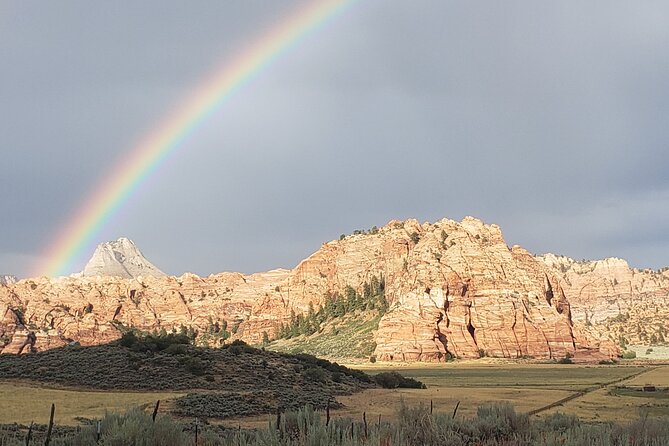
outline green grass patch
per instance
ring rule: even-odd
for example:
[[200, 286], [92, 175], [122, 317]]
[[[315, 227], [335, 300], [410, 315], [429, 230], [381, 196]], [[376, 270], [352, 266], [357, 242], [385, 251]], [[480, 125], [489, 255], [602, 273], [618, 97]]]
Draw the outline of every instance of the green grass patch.
[[288, 339], [278, 340], [270, 343], [266, 349], [295, 354], [306, 353], [320, 357], [343, 359], [367, 359], [372, 355], [376, 346], [374, 339], [374, 334], [378, 327], [381, 316], [373, 312], [359, 312], [342, 317], [323, 325], [319, 331], [309, 336], [302, 335]]
[[644, 391], [639, 388], [620, 387], [616, 387], [610, 390], [610, 395], [623, 396], [628, 396], [661, 400], [665, 400], [669, 401], [669, 390], [665, 389], [659, 389], [655, 391]]
[[471, 367], [455, 365], [436, 365], [432, 367], [391, 367], [387, 368], [377, 366], [361, 368], [370, 373], [398, 370], [405, 376], [418, 379], [430, 387], [438, 386], [443, 387], [521, 387], [548, 388], [558, 390], [579, 390], [623, 378], [631, 375], [639, 371], [639, 367], [621, 366], [610, 367], [597, 366], [571, 366], [567, 368], [561, 365], [507, 366], [500, 365]]

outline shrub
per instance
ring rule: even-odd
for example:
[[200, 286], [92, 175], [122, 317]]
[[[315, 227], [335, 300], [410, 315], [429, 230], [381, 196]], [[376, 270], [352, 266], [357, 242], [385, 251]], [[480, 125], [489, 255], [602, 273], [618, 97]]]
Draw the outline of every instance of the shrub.
[[131, 329], [124, 332], [119, 342], [120, 345], [138, 352], [157, 352], [165, 350], [173, 345], [185, 345], [190, 344], [190, 338], [186, 335], [173, 333], [153, 334], [145, 334], [136, 332], [136, 330]]
[[394, 371], [390, 372], [385, 372], [377, 374], [373, 378], [376, 383], [381, 387], [389, 389], [400, 388], [410, 388], [423, 389], [427, 387], [421, 382], [412, 378], [408, 378], [403, 376], [397, 372]]
[[136, 335], [135, 335], [134, 331], [129, 331], [125, 333], [124, 333], [121, 338], [119, 342], [121, 346], [129, 348], [136, 344], [138, 340]]
[[165, 353], [176, 355], [187, 354], [188, 352], [188, 346], [183, 344], [172, 344], [165, 349]]
[[523, 434], [529, 431], [530, 425], [528, 414], [517, 414], [510, 403], [496, 403], [494, 404], [482, 406], [477, 409], [477, 418], [474, 423], [480, 440], [501, 440], [509, 438], [513, 435]]
[[559, 412], [548, 415], [544, 418], [541, 426], [541, 430], [545, 431], [560, 432], [564, 432], [568, 430], [579, 426], [580, 422], [578, 418], [574, 415]]
[[622, 358], [625, 359], [635, 359], [636, 357], [636, 352], [632, 350], [625, 350], [622, 354]]
[[184, 364], [185, 368], [194, 375], [199, 376], [203, 375], [205, 371], [205, 366], [202, 360], [196, 357], [192, 357], [187, 359]]
[[369, 359], [369, 362], [372, 363], [376, 363], [377, 359], [375, 355], [371, 355]]
[[223, 349], [227, 349], [231, 354], [238, 355], [242, 353], [257, 353], [258, 350], [250, 346], [246, 343], [240, 339], [236, 339], [231, 343], [223, 347]]
[[302, 372], [302, 376], [306, 379], [312, 381], [321, 382], [325, 382], [326, 378], [326, 373], [322, 368], [318, 367], [311, 367], [306, 369]]

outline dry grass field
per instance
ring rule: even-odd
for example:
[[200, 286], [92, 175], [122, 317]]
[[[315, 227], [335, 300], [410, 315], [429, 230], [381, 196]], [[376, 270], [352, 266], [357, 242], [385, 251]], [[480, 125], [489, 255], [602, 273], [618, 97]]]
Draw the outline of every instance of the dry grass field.
[[[473, 415], [477, 406], [486, 402], [507, 401], [513, 404], [519, 412], [535, 410], [580, 391], [592, 390], [584, 395], [542, 413], [564, 412], [574, 414], [586, 421], [616, 421], [637, 419], [641, 411], [653, 416], [669, 416], [669, 400], [641, 393], [637, 396], [621, 396], [611, 392], [614, 386], [652, 384], [658, 387], [669, 387], [669, 366], [637, 365], [622, 364], [609, 366], [589, 365], [476, 363], [456, 363], [429, 365], [408, 365], [397, 368], [403, 374], [420, 380], [429, 386], [427, 390], [368, 391], [348, 397], [343, 403], [351, 407], [365, 407], [368, 413], [376, 412], [387, 414], [382, 408], [396, 406], [401, 398], [412, 404], [422, 403], [429, 404], [431, 399], [438, 410], [451, 410], [460, 401], [459, 412], [465, 415]], [[388, 370], [393, 365], [383, 364], [367, 364], [356, 366], [370, 374]]]
[[[616, 386], [638, 386], [652, 384], [659, 388], [669, 387], [669, 366], [620, 364], [608, 366], [567, 365], [551, 364], [513, 364], [490, 361], [462, 362], [442, 364], [358, 364], [353, 366], [371, 374], [398, 369], [403, 375], [419, 379], [427, 385], [428, 389], [373, 389], [337, 398], [345, 407], [333, 411], [333, 416], [350, 416], [358, 419], [365, 411], [369, 420], [376, 420], [379, 415], [385, 420], [394, 418], [401, 401], [410, 405], [433, 404], [436, 411], [451, 413], [459, 401], [458, 415], [473, 416], [478, 406], [489, 402], [511, 402], [519, 412], [532, 411], [581, 391], [588, 392], [557, 407], [542, 412], [538, 416], [560, 411], [575, 414], [585, 421], [625, 421], [637, 418], [641, 412], [654, 416], [669, 416], [669, 399], [660, 394], [615, 392]], [[101, 416], [105, 410], [122, 411], [131, 405], [149, 406], [159, 399], [163, 402], [161, 412], [168, 411], [175, 407], [171, 401], [183, 394], [166, 392], [103, 392], [56, 389], [24, 383], [6, 382], [0, 384], [0, 423], [28, 423], [32, 421], [43, 423], [47, 421], [50, 402], [57, 404], [56, 423], [70, 425], [77, 424], [77, 417], [92, 418]], [[266, 427], [268, 415], [221, 420], [226, 425], [249, 427]]]
[[40, 424], [47, 424], [49, 420], [50, 408], [52, 403], [56, 403], [55, 423], [61, 425], [79, 425], [77, 418], [87, 418], [91, 419], [100, 418], [107, 411], [123, 412], [132, 406], [153, 406], [157, 400], [165, 401], [179, 397], [181, 393], [159, 392], [116, 392], [94, 391], [81, 391], [49, 388], [30, 384], [4, 382], [0, 384], [0, 424], [7, 424], [11, 423], [28, 424], [34, 422]]
[[[552, 409], [541, 412], [538, 416], [556, 412], [563, 412], [575, 414], [585, 421], [628, 421], [638, 418], [641, 409], [652, 416], [669, 416], [669, 401], [658, 398], [643, 398], [610, 394], [614, 381], [619, 385], [642, 385], [650, 382], [659, 387], [669, 386], [669, 366], [636, 365], [632, 364], [604, 365], [575, 365], [520, 363], [513, 363], [488, 359], [476, 361], [460, 361], [443, 364], [418, 363], [410, 364], [382, 363], [346, 364], [372, 374], [395, 370], [406, 376], [420, 380], [427, 385], [428, 389], [373, 389], [337, 398], [344, 404], [344, 408], [333, 411], [334, 416], [361, 418], [364, 411], [370, 420], [394, 418], [401, 401], [413, 406], [421, 404], [429, 406], [432, 401], [435, 411], [452, 413], [459, 401], [458, 415], [467, 417], [475, 415], [478, 406], [493, 402], [510, 402], [520, 412], [527, 412], [538, 409], [582, 391], [592, 390], [586, 394]], [[262, 427], [267, 425], [268, 416], [261, 416], [228, 420], [224, 424], [247, 427]]]

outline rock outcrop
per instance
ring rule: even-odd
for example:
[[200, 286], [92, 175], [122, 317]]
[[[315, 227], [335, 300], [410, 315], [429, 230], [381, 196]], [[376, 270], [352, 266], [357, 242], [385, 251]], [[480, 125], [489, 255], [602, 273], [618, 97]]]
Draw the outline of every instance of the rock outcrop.
[[664, 344], [669, 341], [669, 269], [657, 271], [632, 269], [625, 260], [614, 258], [592, 261], [577, 261], [568, 257], [546, 254], [536, 258], [542, 262], [560, 279], [560, 284], [569, 298], [573, 320], [604, 334], [611, 340], [621, 344], [644, 345]]
[[[499, 228], [469, 217], [460, 222], [445, 219], [433, 224], [420, 224], [414, 220], [391, 222], [387, 225], [323, 244], [320, 249], [291, 270], [277, 270], [256, 274], [222, 273], [203, 278], [190, 274], [179, 277], [152, 277], [119, 278], [100, 275], [52, 279], [44, 277], [20, 281], [10, 286], [0, 286], [0, 313], [13, 309], [22, 313], [23, 326], [15, 325], [14, 334], [25, 328], [35, 336], [30, 348], [40, 350], [74, 341], [86, 345], [102, 343], [119, 337], [119, 326], [124, 325], [146, 330], [177, 329], [182, 325], [196, 329], [201, 339], [212, 345], [222, 342], [224, 332], [252, 343], [260, 343], [264, 332], [272, 336], [281, 324], [289, 320], [292, 311], [298, 314], [323, 304], [327, 293], [343, 292], [348, 285], [359, 290], [374, 276], [385, 278], [385, 295], [391, 306], [382, 318], [375, 336], [377, 359], [441, 361], [449, 356], [469, 358], [478, 356], [560, 358], [570, 354], [581, 358], [597, 359], [619, 354], [619, 349], [609, 341], [601, 342], [591, 328], [574, 321], [569, 298], [553, 270], [520, 247], [508, 248]], [[1, 324], [10, 344], [14, 343], [10, 324]]]
[[119, 238], [118, 240], [99, 244], [92, 257], [88, 262], [82, 272], [77, 275], [85, 277], [106, 276], [126, 278], [145, 277], [149, 276], [156, 277], [162, 277], [166, 275], [144, 257], [140, 251], [132, 241], [126, 238]]

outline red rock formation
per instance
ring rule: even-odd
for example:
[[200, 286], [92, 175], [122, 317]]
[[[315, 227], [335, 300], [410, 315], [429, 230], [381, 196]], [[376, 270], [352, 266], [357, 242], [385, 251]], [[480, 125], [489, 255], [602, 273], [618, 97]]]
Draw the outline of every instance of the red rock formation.
[[618, 342], [623, 338], [628, 343], [635, 345], [649, 345], [669, 342], [669, 324], [665, 327], [666, 322], [669, 318], [669, 270], [658, 271], [633, 269], [629, 266], [625, 260], [614, 258], [592, 261], [576, 261], [567, 257], [547, 254], [536, 258], [549, 267], [553, 274], [560, 278], [560, 283], [570, 301], [574, 320], [596, 332], [605, 333], [610, 340]]
[[[271, 336], [292, 311], [305, 314], [311, 304], [317, 306], [323, 303], [327, 292], [343, 292], [348, 285], [358, 289], [373, 276], [384, 277], [390, 309], [381, 320], [376, 336], [378, 359], [441, 360], [448, 354], [461, 357], [491, 356], [557, 358], [580, 352], [595, 357], [618, 353], [615, 347], [600, 345], [596, 335], [573, 326], [570, 305], [559, 282], [550, 268], [519, 247], [508, 248], [498, 227], [467, 217], [461, 223], [449, 220], [423, 225], [414, 220], [403, 222], [394, 221], [372, 233], [353, 235], [327, 243], [292, 270], [278, 270], [249, 275], [222, 273], [203, 278], [190, 274], [179, 277], [150, 277], [130, 279], [103, 277], [60, 278], [35, 278], [0, 287], [0, 305], [22, 309], [26, 325], [35, 334], [34, 349], [41, 350], [75, 340], [84, 345], [95, 344], [118, 338], [117, 323], [148, 330], [171, 329], [182, 325], [194, 327], [204, 334], [225, 321], [236, 337], [255, 343], [260, 342], [264, 331]], [[0, 327], [15, 337], [20, 330], [0, 321]], [[210, 343], [220, 342], [220, 337], [206, 336]]]

